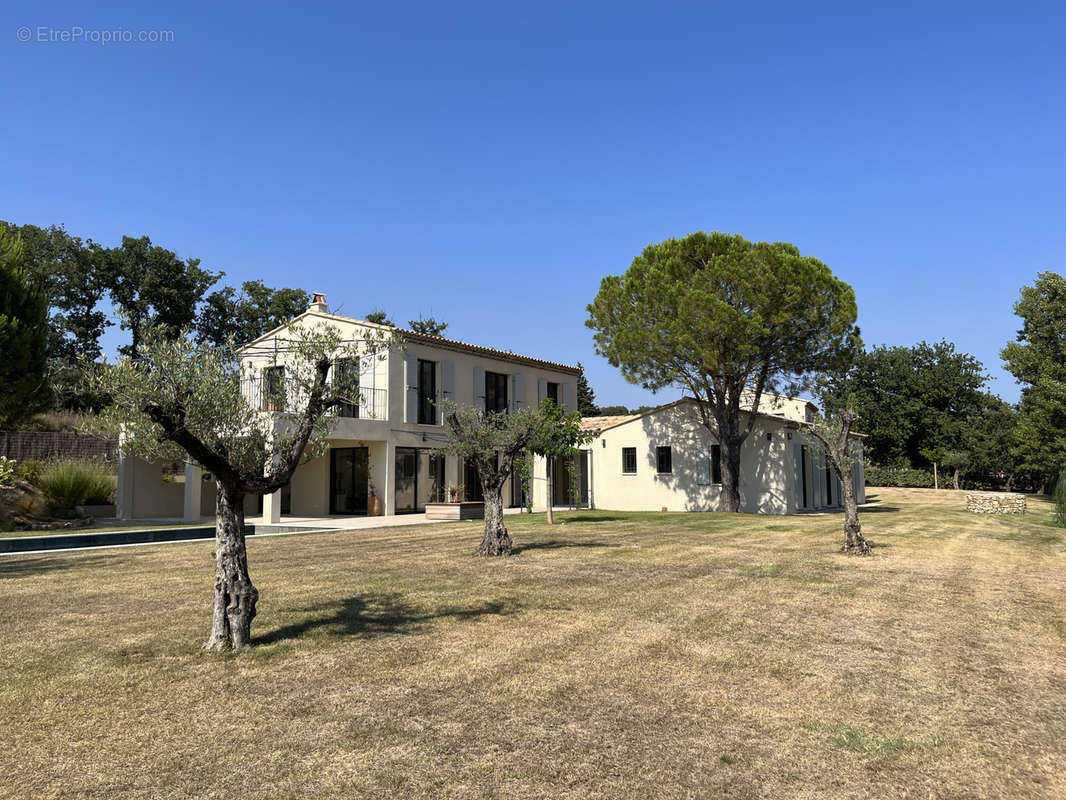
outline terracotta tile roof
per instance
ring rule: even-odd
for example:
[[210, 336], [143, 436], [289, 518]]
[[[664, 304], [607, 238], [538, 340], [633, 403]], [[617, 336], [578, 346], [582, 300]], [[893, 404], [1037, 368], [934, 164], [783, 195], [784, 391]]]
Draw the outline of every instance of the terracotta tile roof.
[[[470, 352], [506, 361], [528, 365], [579, 376], [582, 371], [575, 366], [519, 354], [504, 350], [472, 344], [458, 340], [418, 333], [398, 327], [388, 326], [342, 315], [314, 310], [307, 310], [293, 319], [299, 319], [306, 316], [317, 316], [384, 330], [396, 330], [406, 341], [414, 341], [433, 346], [460, 352]], [[282, 325], [240, 348], [246, 350], [255, 344], [268, 338], [286, 326]]]
[[589, 431], [597, 433], [605, 429], [637, 417], [638, 415], [615, 415], [588, 417], [581, 418], [580, 429], [587, 432]]
[[408, 341], [415, 341], [442, 348], [475, 353], [488, 356], [502, 360], [547, 368], [554, 371], [563, 372], [576, 376], [581, 375], [581, 370], [574, 366], [519, 354], [510, 351], [472, 344], [458, 340], [418, 333], [400, 328], [395, 328]]

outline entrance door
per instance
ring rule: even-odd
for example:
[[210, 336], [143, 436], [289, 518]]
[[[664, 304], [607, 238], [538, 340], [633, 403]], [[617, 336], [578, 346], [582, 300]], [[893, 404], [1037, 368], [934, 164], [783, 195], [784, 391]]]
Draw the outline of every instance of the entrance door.
[[368, 498], [369, 452], [367, 447], [353, 447], [330, 449], [330, 514], [363, 515], [367, 513]]

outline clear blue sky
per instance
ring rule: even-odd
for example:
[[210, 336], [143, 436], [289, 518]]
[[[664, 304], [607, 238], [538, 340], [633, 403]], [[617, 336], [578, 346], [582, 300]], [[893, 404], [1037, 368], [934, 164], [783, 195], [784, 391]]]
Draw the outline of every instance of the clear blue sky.
[[[1063, 4], [895, 3], [707, 3], [673, 6], [409, 3], [323, 4], [316, 10], [264, 3], [98, 4], [9, 4], [0, 36], [4, 121], [0, 129], [0, 218], [43, 225], [62, 222], [72, 233], [114, 245], [123, 234], [142, 235], [225, 273], [230, 284], [258, 276], [271, 285], [321, 290], [348, 315], [383, 306], [400, 322], [427, 312], [451, 322], [450, 336], [567, 362], [583, 361], [600, 403], [637, 405], [649, 399], [594, 353], [584, 311], [604, 274], [621, 272], [647, 243], [701, 229], [741, 233], [750, 239], [786, 240], [819, 257], [857, 290], [864, 339], [870, 345], [948, 338], [984, 361], [1004, 398], [1017, 399], [1016, 384], [999, 367], [998, 350], [1017, 330], [1010, 306], [1039, 270], [1066, 271], [1066, 8]], [[40, 42], [77, 26], [85, 30], [173, 30], [172, 43]], [[30, 28], [31, 42], [18, 42], [20, 25]]]

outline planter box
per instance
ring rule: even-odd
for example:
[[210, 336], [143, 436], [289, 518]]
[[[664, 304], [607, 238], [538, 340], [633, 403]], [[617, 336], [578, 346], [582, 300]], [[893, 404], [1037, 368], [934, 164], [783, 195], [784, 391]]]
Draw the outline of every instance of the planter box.
[[76, 510], [82, 515], [95, 518], [111, 518], [116, 516], [116, 506], [113, 504], [105, 505], [92, 505], [76, 506]]
[[457, 502], [455, 503], [426, 503], [426, 518], [433, 520], [467, 520], [484, 519], [484, 502]]

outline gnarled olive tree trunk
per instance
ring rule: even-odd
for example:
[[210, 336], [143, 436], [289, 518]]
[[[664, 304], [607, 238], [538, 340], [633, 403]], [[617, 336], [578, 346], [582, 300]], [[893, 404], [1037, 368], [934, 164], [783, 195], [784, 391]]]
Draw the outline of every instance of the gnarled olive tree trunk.
[[513, 547], [513, 542], [504, 524], [502, 489], [502, 481], [498, 480], [498, 476], [487, 476], [481, 478], [483, 496], [484, 500], [484, 532], [483, 539], [476, 552], [477, 555], [494, 556], [510, 555]]
[[852, 465], [851, 429], [857, 417], [855, 410], [846, 409], [832, 423], [825, 421], [809, 425], [806, 430], [822, 443], [827, 457], [840, 482], [845, 515], [843, 552], [850, 555], [869, 555], [871, 551], [870, 543], [862, 535], [857, 504]]
[[245, 650], [251, 646], [250, 624], [256, 613], [256, 605], [259, 594], [249, 577], [245, 538], [244, 511], [244, 494], [237, 488], [224, 486], [219, 480], [216, 519], [216, 565], [214, 589], [214, 609], [211, 633], [203, 649], [214, 651], [230, 649]]
[[869, 543], [862, 534], [854, 485], [854, 473], [849, 468], [846, 473], [842, 473], [834, 462], [834, 469], [837, 473], [840, 480], [845, 514], [844, 541], [842, 552], [853, 555], [868, 555], [872, 552]]

